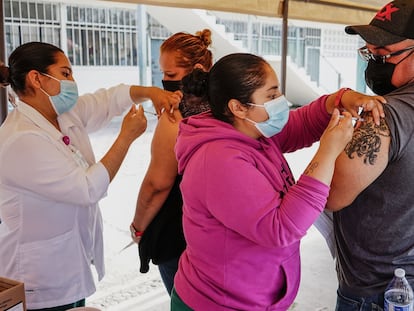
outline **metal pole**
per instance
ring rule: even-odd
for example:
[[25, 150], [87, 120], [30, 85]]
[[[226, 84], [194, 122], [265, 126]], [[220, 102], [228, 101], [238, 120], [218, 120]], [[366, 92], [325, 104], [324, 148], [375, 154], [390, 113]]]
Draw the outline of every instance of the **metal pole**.
[[138, 4], [137, 7], [137, 48], [136, 46], [137, 52], [139, 71], [139, 85], [147, 85], [148, 81], [147, 76], [147, 66], [148, 62], [147, 45], [147, 17], [146, 12], [145, 5]]
[[[0, 62], [4, 63], [5, 65], [5, 40], [4, 19], [3, 0], [0, 0], [0, 33]], [[2, 124], [5, 119], [7, 115], [8, 107], [7, 102], [8, 104], [7, 97], [7, 91], [5, 87], [0, 87], [0, 124]]]
[[288, 25], [288, 4], [289, 0], [282, 0], [283, 4], [282, 11], [283, 9], [282, 22], [282, 37], [281, 48], [282, 46], [281, 53], [281, 78], [280, 76], [281, 92], [283, 94], [285, 94], [286, 90], [286, 79], [287, 63], [286, 65], [287, 59], [287, 47]]

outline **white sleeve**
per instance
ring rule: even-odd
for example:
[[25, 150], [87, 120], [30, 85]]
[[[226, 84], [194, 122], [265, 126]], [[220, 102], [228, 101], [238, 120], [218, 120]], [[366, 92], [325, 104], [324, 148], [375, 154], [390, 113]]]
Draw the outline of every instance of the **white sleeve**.
[[333, 216], [332, 212], [325, 209], [321, 214], [317, 220], [315, 221], [314, 225], [322, 235], [324, 237], [330, 251], [332, 258], [335, 259], [336, 257], [335, 238], [333, 224]]
[[121, 84], [107, 89], [100, 89], [93, 93], [90, 93], [80, 96], [77, 103], [73, 109], [72, 113], [76, 114], [81, 121], [83, 126], [85, 127], [88, 133], [96, 131], [107, 125], [113, 117], [121, 115], [132, 106], [133, 102], [130, 96], [130, 85]]
[[24, 134], [11, 138], [3, 150], [2, 163], [0, 163], [1, 177], [1, 183], [17, 188], [21, 191], [37, 195], [46, 199], [83, 206], [88, 206], [96, 203], [105, 196], [110, 182], [108, 173], [104, 166], [100, 163], [94, 164], [86, 170], [76, 164], [76, 162], [59, 149], [55, 142], [51, 141], [51, 137], [35, 132], [25, 132]]

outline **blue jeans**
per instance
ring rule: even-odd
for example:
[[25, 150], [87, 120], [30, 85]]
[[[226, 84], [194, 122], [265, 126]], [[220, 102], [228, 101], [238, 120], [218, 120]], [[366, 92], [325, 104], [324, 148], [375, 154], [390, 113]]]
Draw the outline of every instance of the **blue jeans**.
[[174, 283], [174, 278], [176, 273], [178, 269], [178, 265], [179, 257], [173, 259], [158, 265], [159, 271], [163, 282], [165, 287], [166, 287], [168, 293], [171, 297], [171, 293]]
[[336, 311], [383, 311], [384, 299], [383, 294], [376, 295], [369, 297], [360, 297], [356, 296], [348, 295], [339, 289], [338, 288], [337, 294], [337, 298]]

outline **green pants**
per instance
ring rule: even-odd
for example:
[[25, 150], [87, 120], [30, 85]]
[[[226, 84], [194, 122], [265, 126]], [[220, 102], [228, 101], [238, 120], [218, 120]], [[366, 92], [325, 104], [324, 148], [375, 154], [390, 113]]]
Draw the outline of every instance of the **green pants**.
[[176, 292], [174, 288], [173, 289], [171, 295], [171, 306], [170, 311], [193, 311], [193, 309], [189, 308], [181, 299]]

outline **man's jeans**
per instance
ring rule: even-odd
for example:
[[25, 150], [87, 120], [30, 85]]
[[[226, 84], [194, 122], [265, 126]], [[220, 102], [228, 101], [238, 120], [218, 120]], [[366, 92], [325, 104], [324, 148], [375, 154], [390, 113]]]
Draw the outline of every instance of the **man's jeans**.
[[165, 287], [166, 288], [169, 295], [171, 296], [171, 292], [173, 288], [174, 282], [174, 278], [178, 268], [179, 257], [178, 257], [158, 265], [159, 271], [163, 282]]
[[350, 295], [345, 294], [338, 288], [337, 294], [337, 298], [336, 311], [383, 311], [384, 299], [383, 294], [371, 296], [372, 297], [358, 297]]

